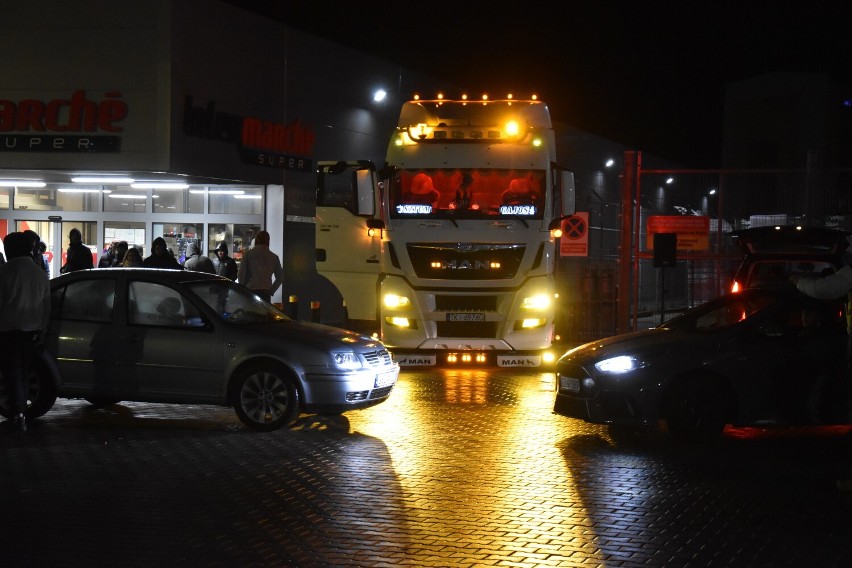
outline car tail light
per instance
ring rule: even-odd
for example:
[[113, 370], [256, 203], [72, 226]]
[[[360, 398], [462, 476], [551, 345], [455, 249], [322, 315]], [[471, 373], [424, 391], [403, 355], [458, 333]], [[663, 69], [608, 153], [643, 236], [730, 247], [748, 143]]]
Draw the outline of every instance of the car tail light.
[[739, 282], [735, 280], [732, 284], [731, 287], [731, 293], [737, 293], [741, 291], [742, 287]]

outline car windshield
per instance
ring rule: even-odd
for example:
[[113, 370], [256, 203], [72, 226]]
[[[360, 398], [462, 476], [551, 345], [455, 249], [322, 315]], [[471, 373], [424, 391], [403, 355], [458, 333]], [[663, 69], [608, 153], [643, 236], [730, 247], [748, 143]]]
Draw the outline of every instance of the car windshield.
[[289, 319], [286, 315], [245, 288], [230, 281], [201, 281], [187, 284], [187, 288], [211, 308], [221, 319], [236, 323], [253, 323], [283, 321]]
[[660, 327], [701, 333], [729, 328], [751, 317], [770, 306], [774, 305], [778, 300], [778, 296], [769, 294], [747, 294], [725, 296], [716, 300], [711, 301], [667, 322], [663, 323]]

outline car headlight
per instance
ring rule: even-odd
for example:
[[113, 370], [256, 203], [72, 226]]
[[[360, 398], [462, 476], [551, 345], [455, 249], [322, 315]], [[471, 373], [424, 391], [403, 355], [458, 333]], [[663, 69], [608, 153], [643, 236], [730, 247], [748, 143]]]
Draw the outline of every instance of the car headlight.
[[639, 362], [636, 358], [629, 356], [618, 356], [606, 359], [605, 359], [595, 363], [595, 367], [599, 372], [615, 374], [625, 373], [636, 369], [640, 366]]
[[336, 366], [341, 369], [345, 369], [349, 370], [358, 369], [362, 367], [361, 361], [354, 352], [336, 352], [332, 354], [332, 358]]

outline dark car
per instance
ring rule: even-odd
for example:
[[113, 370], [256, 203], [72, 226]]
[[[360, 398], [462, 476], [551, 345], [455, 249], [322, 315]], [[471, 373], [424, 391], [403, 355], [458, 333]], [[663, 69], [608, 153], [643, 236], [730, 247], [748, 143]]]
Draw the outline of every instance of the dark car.
[[731, 291], [736, 292], [753, 287], [782, 286], [793, 276], [815, 276], [834, 271], [840, 264], [842, 256], [847, 247], [849, 233], [841, 230], [819, 227], [785, 226], [766, 226], [736, 231], [729, 234], [740, 250], [742, 259], [733, 280]]
[[612, 427], [613, 432], [653, 429], [663, 421], [671, 433], [690, 438], [704, 438], [719, 435], [725, 425], [800, 425], [841, 423], [847, 416], [843, 386], [846, 332], [842, 303], [809, 299], [790, 286], [784, 289], [754, 288], [712, 300], [652, 329], [607, 338], [571, 349], [557, 362], [554, 413]]
[[[255, 430], [272, 430], [295, 421], [300, 412], [336, 414], [375, 405], [387, 399], [399, 376], [399, 367], [382, 343], [356, 333], [319, 324], [295, 321], [242, 286], [227, 279], [200, 272], [135, 268], [117, 268], [73, 272], [51, 280], [52, 310], [45, 351], [35, 362], [31, 378], [29, 417], [38, 417], [49, 410], [57, 397], [83, 398], [99, 407], [125, 401], [231, 405], [241, 420]], [[8, 416], [8, 396], [0, 392], [0, 412]]]

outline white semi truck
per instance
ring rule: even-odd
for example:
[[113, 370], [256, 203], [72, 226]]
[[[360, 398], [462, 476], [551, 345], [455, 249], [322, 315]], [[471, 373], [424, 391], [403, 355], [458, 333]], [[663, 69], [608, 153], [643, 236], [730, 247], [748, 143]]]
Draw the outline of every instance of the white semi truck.
[[405, 101], [388, 148], [385, 166], [378, 171], [368, 162], [319, 162], [317, 214], [317, 270], [341, 292], [352, 328], [377, 332], [403, 366], [422, 366], [458, 364], [536, 367], [548, 363], [554, 331], [555, 299], [554, 269], [557, 237], [561, 219], [574, 213], [574, 176], [556, 165], [554, 134], [547, 106], [537, 99], [450, 100], [437, 99]]

